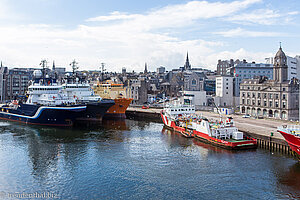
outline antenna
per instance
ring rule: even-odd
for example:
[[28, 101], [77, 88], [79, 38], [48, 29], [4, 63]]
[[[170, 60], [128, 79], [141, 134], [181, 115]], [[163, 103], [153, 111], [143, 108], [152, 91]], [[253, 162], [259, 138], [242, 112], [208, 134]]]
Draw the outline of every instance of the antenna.
[[75, 60], [75, 58], [70, 64], [71, 68], [72, 66], [73, 76], [75, 73], [77, 69], [78, 71], [79, 67], [76, 65], [78, 64]]
[[47, 68], [48, 70], [47, 61], [45, 59], [41, 61], [40, 66], [42, 66], [42, 78], [44, 84], [45, 82], [45, 73]]

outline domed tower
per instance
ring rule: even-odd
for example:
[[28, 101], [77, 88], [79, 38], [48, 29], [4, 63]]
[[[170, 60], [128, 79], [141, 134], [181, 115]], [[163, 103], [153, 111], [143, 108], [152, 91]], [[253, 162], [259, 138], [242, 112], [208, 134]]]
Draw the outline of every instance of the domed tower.
[[288, 73], [287, 58], [285, 54], [282, 50], [281, 45], [278, 51], [275, 56], [274, 60], [273, 75], [275, 81], [278, 82], [283, 82], [287, 80], [288, 80]]

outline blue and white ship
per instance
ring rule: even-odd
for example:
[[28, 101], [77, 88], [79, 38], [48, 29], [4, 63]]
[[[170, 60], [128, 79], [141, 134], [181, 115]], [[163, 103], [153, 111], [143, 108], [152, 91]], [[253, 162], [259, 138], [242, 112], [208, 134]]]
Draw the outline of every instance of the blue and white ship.
[[28, 94], [29, 96], [25, 104], [14, 99], [11, 103], [0, 106], [0, 119], [19, 122], [27, 124], [45, 125], [52, 126], [72, 126], [77, 118], [81, 117], [86, 110], [87, 106], [85, 105], [76, 105], [75, 99], [70, 99], [65, 96], [61, 91], [61, 86], [58, 85], [55, 80], [51, 80], [45, 73], [45, 67], [46, 61], [42, 61], [43, 71], [38, 70], [34, 71], [35, 81], [28, 87]]

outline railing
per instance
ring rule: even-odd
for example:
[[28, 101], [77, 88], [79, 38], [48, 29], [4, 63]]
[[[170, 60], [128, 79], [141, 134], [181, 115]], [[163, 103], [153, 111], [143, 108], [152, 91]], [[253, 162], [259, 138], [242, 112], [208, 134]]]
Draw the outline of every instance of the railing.
[[283, 131], [284, 131], [291, 134], [298, 135], [300, 134], [300, 125], [283, 125], [279, 127], [276, 129]]

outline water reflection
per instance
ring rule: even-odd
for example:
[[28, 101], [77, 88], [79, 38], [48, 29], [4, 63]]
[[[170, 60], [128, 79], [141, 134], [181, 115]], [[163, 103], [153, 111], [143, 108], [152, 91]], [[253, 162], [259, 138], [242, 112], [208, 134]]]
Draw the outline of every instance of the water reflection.
[[[286, 192], [288, 197], [291, 198], [300, 198], [300, 164], [299, 162], [289, 167], [287, 171], [280, 171], [280, 173], [276, 173], [278, 177], [279, 186], [282, 190]], [[294, 189], [294, 193], [290, 191], [292, 187], [293, 191]], [[285, 186], [287, 187], [282, 187]]]
[[294, 198], [298, 197], [300, 186], [299, 164], [294, 165], [295, 160], [282, 156], [276, 157], [269, 152], [259, 149], [255, 151], [230, 151], [207, 144], [195, 139], [189, 139], [167, 129], [162, 128], [162, 124], [130, 120], [123, 121], [105, 121], [99, 125], [86, 124], [78, 127], [68, 128], [60, 128], [29, 126], [14, 124], [0, 124], [0, 191], [20, 192], [22, 191], [35, 192], [39, 191], [43, 192], [48, 191], [57, 193], [63, 199], [168, 199], [195, 199], [200, 197], [204, 199], [273, 199]]
[[[30, 165], [32, 170], [31, 174], [41, 185], [46, 184], [51, 181], [60, 180], [59, 176], [63, 176], [63, 174], [72, 174], [77, 169], [79, 164], [82, 160], [85, 157], [90, 153], [92, 144], [100, 145], [102, 149], [110, 146], [105, 143], [120, 143], [124, 141], [123, 131], [127, 131], [130, 130], [126, 124], [126, 120], [121, 120], [115, 121], [109, 120], [105, 120], [102, 124], [88, 123], [79, 127], [75, 127], [63, 128], [25, 125], [21, 125], [13, 123], [5, 124], [0, 124], [0, 132], [5, 132], [12, 133], [15, 141], [23, 145], [27, 143], [27, 151]], [[61, 173], [60, 171], [65, 171]]]
[[191, 139], [183, 137], [180, 133], [170, 130], [164, 127], [163, 126], [161, 133], [167, 136], [166, 141], [167, 145], [168, 143], [170, 147], [178, 147], [176, 146], [187, 147], [192, 145]]

